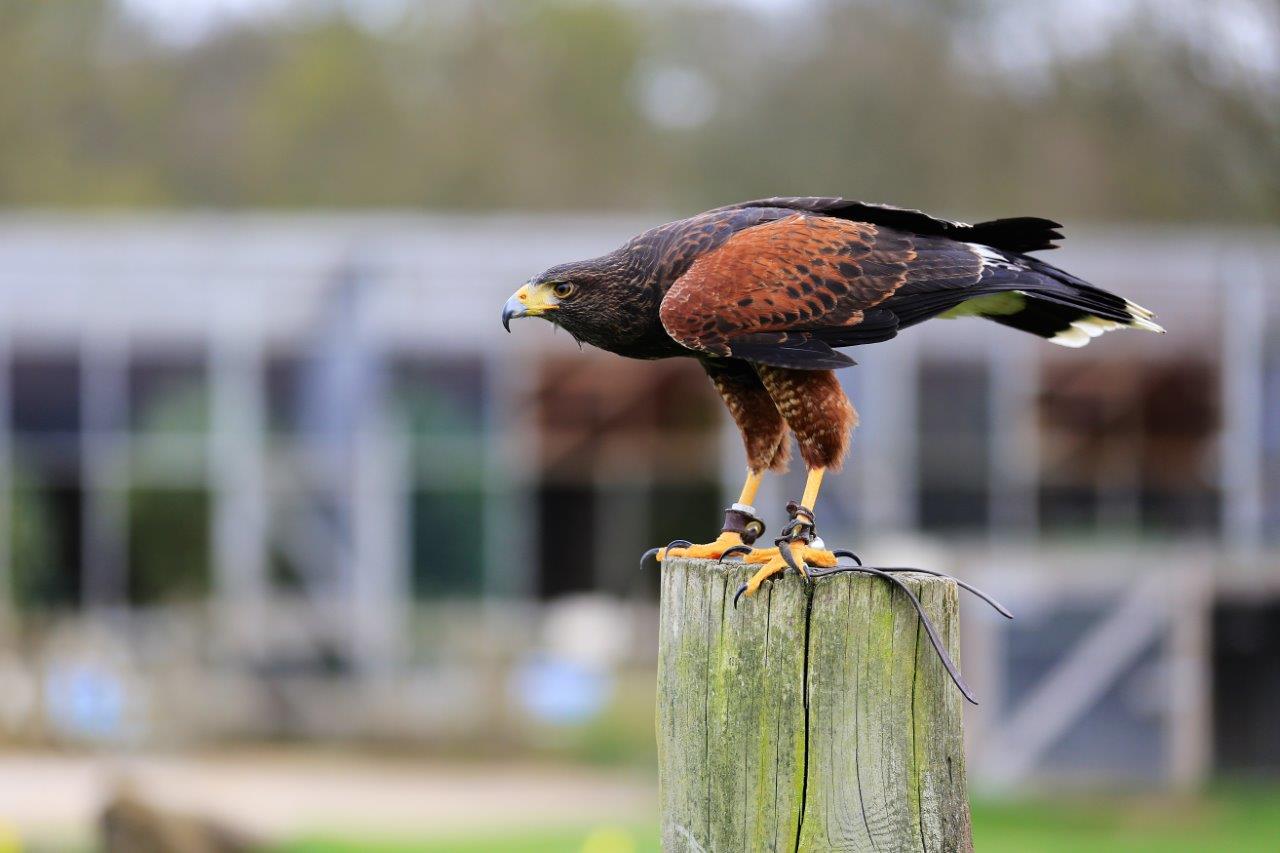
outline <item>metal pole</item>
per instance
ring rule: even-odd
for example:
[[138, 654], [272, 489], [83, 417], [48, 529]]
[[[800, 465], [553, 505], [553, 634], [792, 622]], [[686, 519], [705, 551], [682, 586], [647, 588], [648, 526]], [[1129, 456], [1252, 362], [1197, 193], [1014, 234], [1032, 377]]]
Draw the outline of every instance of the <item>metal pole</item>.
[[1256, 557], [1261, 550], [1263, 537], [1264, 467], [1262, 430], [1264, 397], [1264, 355], [1266, 303], [1260, 268], [1253, 257], [1230, 262], [1230, 267], [1222, 271], [1217, 292], [1226, 300], [1221, 316], [1221, 360], [1223, 427], [1219, 436], [1223, 535], [1227, 548], [1237, 555], [1247, 558]]
[[127, 457], [127, 343], [111, 330], [91, 330], [81, 340], [80, 357], [82, 532], [82, 602], [90, 609], [124, 606], [127, 601], [127, 499], [129, 484]]
[[6, 293], [0, 296], [0, 617], [6, 617], [14, 608], [13, 533], [12, 524], [14, 479], [13, 473], [12, 424], [13, 420], [12, 401], [12, 349], [11, 330], [8, 323], [10, 313]]
[[209, 477], [213, 493], [214, 588], [222, 638], [235, 650], [257, 652], [261, 641], [262, 619], [267, 594], [266, 567], [267, 482], [265, 444], [268, 427], [263, 385], [263, 343], [259, 300], [231, 290], [218, 301], [208, 356], [210, 365], [210, 432]]

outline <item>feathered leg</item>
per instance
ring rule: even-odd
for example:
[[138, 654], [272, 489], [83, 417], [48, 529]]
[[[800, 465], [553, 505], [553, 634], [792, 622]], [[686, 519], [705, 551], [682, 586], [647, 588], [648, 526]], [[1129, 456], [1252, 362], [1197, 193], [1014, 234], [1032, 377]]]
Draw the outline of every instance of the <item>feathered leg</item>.
[[756, 370], [780, 414], [797, 438], [801, 455], [809, 470], [804, 493], [799, 503], [792, 502], [787, 506], [791, 519], [777, 543], [778, 548], [755, 551], [745, 557], [747, 562], [764, 564], [739, 593], [753, 596], [763, 581], [790, 567], [807, 575], [807, 566], [834, 567], [838, 561], [816, 536], [814, 509], [825, 471], [840, 469], [848, 450], [852, 431], [858, 422], [857, 414], [832, 371], [807, 371], [757, 365]]

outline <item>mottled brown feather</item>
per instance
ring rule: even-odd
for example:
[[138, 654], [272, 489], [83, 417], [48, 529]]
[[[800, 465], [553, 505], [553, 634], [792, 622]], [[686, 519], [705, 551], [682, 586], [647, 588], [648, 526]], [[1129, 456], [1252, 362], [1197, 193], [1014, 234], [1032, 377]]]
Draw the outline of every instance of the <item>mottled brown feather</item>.
[[787, 425], [761, 379], [751, 366], [741, 361], [703, 361], [705, 369], [725, 403], [742, 436], [750, 470], [757, 473], [769, 470], [780, 472], [786, 471], [790, 456], [789, 430]]
[[755, 369], [774, 404], [797, 439], [802, 459], [809, 468], [840, 469], [848, 451], [852, 432], [858, 422], [858, 416], [833, 371], [796, 370], [756, 364]]
[[741, 230], [715, 248], [698, 257], [667, 292], [658, 311], [664, 328], [673, 339], [692, 350], [731, 357], [734, 338], [758, 333], [800, 331], [856, 326], [863, 318], [863, 311], [889, 298], [907, 279], [909, 266], [917, 255], [910, 235], [869, 224], [806, 214], [797, 214]]

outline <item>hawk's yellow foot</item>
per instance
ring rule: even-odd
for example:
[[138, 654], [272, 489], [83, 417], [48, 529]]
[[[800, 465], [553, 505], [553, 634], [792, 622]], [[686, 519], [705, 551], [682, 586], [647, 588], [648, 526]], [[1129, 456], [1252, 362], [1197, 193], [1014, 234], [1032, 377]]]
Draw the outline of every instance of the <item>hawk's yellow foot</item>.
[[[684, 540], [677, 540], [666, 547], [652, 549], [643, 556], [642, 562], [651, 557], [659, 562], [669, 557], [712, 559], [718, 560], [733, 556], [741, 556], [745, 560], [760, 552], [745, 541], [741, 535], [735, 531], [724, 531], [714, 542], [702, 544], [691, 544]], [[776, 553], [778, 548], [768, 548], [767, 552]]]
[[743, 562], [764, 564], [748, 582], [740, 587], [734, 598], [735, 607], [742, 594], [753, 596], [763, 581], [788, 568], [794, 568], [808, 581], [810, 567], [831, 568], [837, 565], [837, 555], [823, 547], [822, 539], [817, 537], [812, 507], [818, 495], [824, 472], [821, 468], [810, 469], [801, 503], [792, 500], [787, 506], [790, 521], [777, 541], [778, 547], [750, 552]]
[[[743, 558], [744, 563], [753, 564], [764, 564], [738, 591], [735, 596], [735, 606], [741, 595], [754, 596], [764, 581], [792, 566], [782, 554], [779, 547], [754, 550]], [[837, 566], [837, 556], [831, 551], [820, 548], [815, 548], [801, 541], [793, 541], [780, 547], [789, 547], [792, 561], [806, 578], [808, 567], [829, 568]]]
[[655, 556], [658, 561], [663, 561], [667, 556], [676, 557], [714, 559], [719, 559], [730, 549], [746, 546], [739, 532], [725, 531], [713, 542], [704, 544], [696, 544], [658, 549]]
[[641, 566], [651, 557], [661, 562], [668, 556], [719, 560], [729, 555], [744, 554], [751, 552], [751, 545], [765, 530], [765, 525], [756, 515], [750, 503], [754, 498], [762, 477], [762, 472], [750, 471], [738, 500], [725, 510], [725, 523], [721, 533], [714, 542], [703, 544], [694, 544], [686, 540], [675, 540], [666, 547], [650, 549], [641, 558]]
[[735, 531], [723, 531], [714, 542], [702, 544], [695, 544], [685, 540], [674, 540], [665, 547], [651, 548], [641, 556], [641, 568], [651, 559], [660, 563], [668, 557], [682, 557], [720, 560], [727, 556], [741, 555], [751, 552], [752, 548], [744, 540], [741, 534]]
[[[821, 548], [817, 548], [798, 541], [789, 544], [793, 558], [799, 563], [801, 561], [811, 567], [831, 568], [837, 565], [837, 558], [834, 552]], [[762, 549], [755, 549], [743, 557], [743, 562], [753, 564], [770, 562], [775, 559], [784, 560], [779, 547], [771, 547]]]

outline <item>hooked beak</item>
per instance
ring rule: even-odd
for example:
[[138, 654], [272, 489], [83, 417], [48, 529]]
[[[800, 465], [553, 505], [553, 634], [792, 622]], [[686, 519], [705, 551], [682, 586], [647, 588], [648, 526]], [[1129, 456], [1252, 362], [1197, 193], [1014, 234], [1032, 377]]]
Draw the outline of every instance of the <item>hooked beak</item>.
[[505, 303], [502, 313], [502, 322], [505, 330], [510, 332], [510, 320], [527, 316], [527, 311], [518, 299], [516, 295], [512, 295]]
[[510, 320], [528, 316], [538, 316], [558, 308], [558, 300], [551, 296], [548, 288], [541, 286], [534, 288], [527, 284], [520, 287], [505, 303], [502, 312], [502, 320], [504, 328], [510, 333]]

